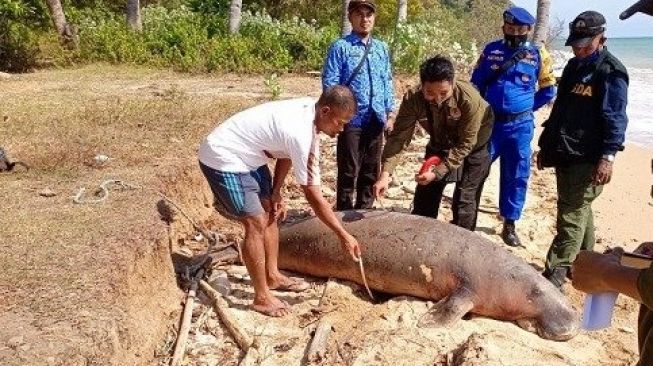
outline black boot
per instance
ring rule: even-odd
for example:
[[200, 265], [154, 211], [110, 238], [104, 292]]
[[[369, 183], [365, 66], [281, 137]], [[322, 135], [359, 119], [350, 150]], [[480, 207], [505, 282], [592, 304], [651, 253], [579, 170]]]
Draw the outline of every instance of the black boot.
[[543, 272], [543, 276], [546, 278], [563, 293], [563, 286], [566, 281], [567, 275], [568, 277], [569, 268], [564, 266], [559, 266], [561, 267], [556, 267], [551, 270], [547, 269]]
[[501, 236], [505, 244], [512, 247], [517, 247], [522, 246], [521, 242], [517, 234], [515, 229], [515, 225], [514, 221], [510, 220], [506, 220], [504, 223], [503, 230]]

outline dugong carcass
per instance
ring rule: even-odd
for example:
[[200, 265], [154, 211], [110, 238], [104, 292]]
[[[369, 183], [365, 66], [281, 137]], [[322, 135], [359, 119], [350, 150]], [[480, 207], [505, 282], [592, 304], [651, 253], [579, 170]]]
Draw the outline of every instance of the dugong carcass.
[[[524, 328], [536, 331], [542, 338], [561, 341], [571, 339], [578, 331], [578, 315], [564, 295], [528, 264], [503, 248], [476, 234], [441, 221], [403, 213], [380, 211], [346, 211], [337, 214], [342, 220], [346, 229], [361, 242], [367, 280], [371, 288], [391, 294], [408, 295], [438, 301], [420, 320], [419, 326], [451, 326], [468, 312], [496, 319], [514, 321]], [[358, 266], [341, 247], [334, 233], [314, 217], [280, 227], [279, 268], [321, 277], [333, 277], [363, 283]]]

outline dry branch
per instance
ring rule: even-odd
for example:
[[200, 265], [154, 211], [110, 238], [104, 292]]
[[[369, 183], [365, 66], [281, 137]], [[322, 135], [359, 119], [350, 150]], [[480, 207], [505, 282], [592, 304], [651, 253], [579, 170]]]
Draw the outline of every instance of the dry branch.
[[253, 342], [252, 338], [238, 325], [237, 321], [225, 311], [228, 306], [220, 293], [215, 290], [205, 281], [201, 279], [200, 286], [205, 293], [213, 300], [213, 305], [216, 312], [220, 319], [236, 342], [243, 351], [247, 353]]
[[325, 298], [330, 284], [332, 279], [330, 277], [325, 284], [324, 288], [318, 303], [317, 307], [318, 309], [322, 309], [323, 303], [324, 298]]
[[326, 359], [328, 340], [330, 334], [332, 330], [332, 326], [330, 322], [322, 318], [318, 324], [315, 331], [314, 335], [306, 356], [308, 362], [314, 363], [319, 362]]

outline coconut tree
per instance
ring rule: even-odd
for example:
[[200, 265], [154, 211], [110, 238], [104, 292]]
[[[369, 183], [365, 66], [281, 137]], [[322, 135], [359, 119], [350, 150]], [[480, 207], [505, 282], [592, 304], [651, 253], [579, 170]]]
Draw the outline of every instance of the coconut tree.
[[397, 3], [398, 8], [397, 15], [397, 24], [403, 23], [407, 20], [408, 4], [408, 0], [398, 0]]
[[229, 14], [229, 30], [230, 34], [235, 34], [239, 32], [240, 25], [242, 16], [242, 0], [231, 0]]
[[534, 33], [533, 39], [534, 43], [542, 43], [546, 42], [548, 34], [550, 9], [551, 1], [549, 0], [537, 0], [537, 16]]
[[342, 0], [342, 8], [341, 29], [341, 35], [345, 35], [350, 33], [352, 29], [351, 23], [349, 22], [348, 15], [348, 8], [349, 0]]
[[61, 43], [69, 47], [75, 47], [75, 38], [76, 36], [74, 28], [67, 22], [60, 0], [46, 0], [50, 15], [53, 21], [56, 30], [59, 35]]
[[142, 25], [140, 7], [140, 0], [127, 0], [126, 13], [126, 18], [128, 25], [132, 30], [139, 31], [142, 29]]

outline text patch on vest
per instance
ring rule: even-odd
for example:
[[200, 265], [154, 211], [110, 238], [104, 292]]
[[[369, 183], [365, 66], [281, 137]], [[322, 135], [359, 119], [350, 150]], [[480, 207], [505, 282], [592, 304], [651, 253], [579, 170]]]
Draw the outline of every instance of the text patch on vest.
[[577, 83], [573, 88], [571, 91], [572, 93], [583, 96], [592, 97], [592, 87], [593, 86], [580, 83]]

